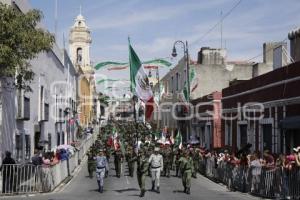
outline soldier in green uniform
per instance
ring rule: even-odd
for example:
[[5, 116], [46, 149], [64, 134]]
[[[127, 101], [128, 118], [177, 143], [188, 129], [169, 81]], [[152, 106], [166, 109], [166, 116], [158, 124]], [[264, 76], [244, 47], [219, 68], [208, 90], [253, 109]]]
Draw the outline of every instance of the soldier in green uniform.
[[189, 151], [185, 151], [187, 152], [184, 152], [184, 156], [180, 158], [180, 168], [182, 175], [182, 182], [184, 187], [184, 191], [186, 194], [190, 194], [191, 180], [192, 173], [193, 171], [193, 160], [191, 156]]
[[93, 176], [94, 171], [95, 173], [96, 167], [96, 163], [94, 157], [96, 156], [94, 155], [92, 150], [90, 150], [87, 155], [88, 157], [87, 162], [87, 166], [88, 168], [89, 178], [91, 178], [92, 180]]
[[123, 157], [122, 153], [120, 149], [116, 149], [118, 150], [115, 150], [114, 155], [114, 162], [116, 174], [116, 175], [119, 179], [121, 176], [121, 165]]
[[194, 150], [193, 153], [193, 163], [194, 165], [193, 178], [197, 178], [197, 172], [199, 171], [200, 155], [200, 148], [199, 150], [198, 148]]
[[134, 165], [135, 163], [131, 160], [135, 157], [134, 154], [135, 154], [132, 147], [130, 146], [128, 146], [126, 154], [126, 158], [128, 165], [129, 172], [129, 176], [133, 177], [134, 175]]
[[172, 154], [171, 149], [170, 147], [166, 147], [163, 152], [164, 162], [164, 176], [168, 177], [168, 178], [170, 177], [170, 173], [172, 162]]
[[176, 177], [180, 177], [181, 176], [180, 169], [180, 163], [182, 155], [180, 149], [176, 150], [176, 157], [175, 155], [176, 159], [175, 157], [176, 172]]
[[141, 149], [142, 150], [139, 150], [138, 156], [131, 160], [132, 162], [137, 161], [137, 173], [138, 183], [141, 191], [140, 196], [140, 197], [144, 197], [146, 191], [145, 188], [145, 184], [146, 176], [148, 172], [149, 167], [148, 158], [144, 155], [146, 155], [145, 151]]
[[[152, 153], [153, 155], [154, 151], [154, 147], [156, 146], [146, 145], [144, 150], [145, 150], [146, 153], [145, 154], [146, 158], [149, 159]], [[150, 166], [148, 169], [148, 176], [151, 177], [152, 177], [151, 168]]]

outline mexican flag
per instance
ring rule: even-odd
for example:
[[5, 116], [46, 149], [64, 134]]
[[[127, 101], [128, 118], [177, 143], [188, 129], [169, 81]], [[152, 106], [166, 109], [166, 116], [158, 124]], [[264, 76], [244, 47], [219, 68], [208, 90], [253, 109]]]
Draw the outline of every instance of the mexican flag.
[[95, 67], [96, 70], [98, 70], [102, 68], [107, 68], [109, 70], [115, 70], [120, 69], [118, 70], [125, 69], [128, 67], [128, 63], [117, 62], [111, 61], [105, 61], [107, 62], [102, 62], [97, 64]]
[[120, 148], [119, 139], [117, 130], [114, 128], [113, 129], [113, 135], [112, 136], [114, 148], [115, 150]]
[[149, 80], [145, 72], [141, 62], [139, 58], [136, 53], [132, 47], [130, 43], [129, 44], [129, 59], [131, 87], [131, 91], [137, 95], [139, 99], [145, 103], [145, 114], [146, 120], [149, 120], [152, 115], [154, 108], [153, 103], [154, 105], [154, 99], [151, 87], [150, 88]]
[[178, 130], [177, 134], [175, 138], [174, 145], [175, 143], [175, 147], [179, 147], [177, 148], [182, 149], [182, 136], [179, 130]]
[[[129, 64], [129, 63], [122, 62], [108, 61], [104, 61], [106, 62], [101, 62], [96, 65], [95, 68], [97, 70], [104, 69], [104, 68], [108, 70], [123, 70], [128, 68]], [[143, 64], [144, 68], [149, 69], [154, 68], [152, 69], [156, 69], [160, 67], [169, 67], [173, 64], [162, 58], [157, 58], [159, 59], [155, 59], [143, 62]]]
[[195, 90], [198, 86], [198, 76], [197, 78], [195, 70], [193, 67], [190, 73], [190, 91], [191, 93], [195, 91]]
[[[192, 93], [198, 86], [198, 78], [196, 76], [195, 70], [193, 67], [190, 72], [190, 77], [189, 75], [190, 81], [190, 93]], [[179, 101], [180, 101], [184, 103], [185, 103], [189, 102], [190, 98], [190, 94], [188, 94], [188, 86], [187, 82], [186, 82], [183, 89], [180, 94], [179, 97]], [[187, 112], [189, 108], [188, 104], [186, 104], [185, 109], [186, 113]]]

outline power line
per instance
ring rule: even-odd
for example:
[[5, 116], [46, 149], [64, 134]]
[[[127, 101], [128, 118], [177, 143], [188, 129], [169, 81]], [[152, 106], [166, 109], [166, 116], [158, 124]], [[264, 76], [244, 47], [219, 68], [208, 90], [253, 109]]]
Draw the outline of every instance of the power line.
[[202, 40], [212, 31], [222, 23], [223, 23], [223, 20], [229, 16], [241, 3], [244, 0], [240, 0], [224, 15], [222, 15], [222, 18], [213, 26], [206, 32], [197, 40], [191, 44], [189, 45], [191, 46], [197, 43]]

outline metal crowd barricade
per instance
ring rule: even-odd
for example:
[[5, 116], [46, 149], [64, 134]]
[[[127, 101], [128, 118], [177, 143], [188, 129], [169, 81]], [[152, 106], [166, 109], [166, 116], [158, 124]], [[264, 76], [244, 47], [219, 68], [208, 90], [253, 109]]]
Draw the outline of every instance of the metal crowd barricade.
[[34, 193], [45, 192], [51, 192], [65, 180], [76, 168], [84, 157], [88, 150], [94, 142], [94, 137], [89, 137], [83, 142], [79, 148], [72, 157], [69, 158], [69, 160], [61, 161], [57, 164], [53, 166], [37, 166], [30, 164], [3, 165], [0, 174], [0, 186], [3, 185], [0, 189], [0, 195], [28, 194]]
[[40, 192], [42, 191], [41, 182], [42, 184], [41, 174], [42, 176], [42, 170], [41, 166], [36, 166], [27, 164], [25, 165], [19, 165], [16, 164], [12, 165], [4, 165], [3, 164], [1, 173], [2, 179], [2, 194], [7, 194], [5, 195], [18, 193], [22, 194]]
[[199, 165], [199, 169], [200, 173], [209, 178], [217, 182], [223, 183], [227, 186], [229, 190], [236, 190], [241, 192], [250, 193], [256, 196], [273, 199], [275, 198], [286, 199], [300, 199], [300, 167], [295, 167], [291, 170], [280, 167], [273, 168], [259, 167], [252, 167], [237, 165], [232, 164], [225, 161], [221, 161], [216, 164], [214, 156], [208, 158], [204, 158], [200, 161]]

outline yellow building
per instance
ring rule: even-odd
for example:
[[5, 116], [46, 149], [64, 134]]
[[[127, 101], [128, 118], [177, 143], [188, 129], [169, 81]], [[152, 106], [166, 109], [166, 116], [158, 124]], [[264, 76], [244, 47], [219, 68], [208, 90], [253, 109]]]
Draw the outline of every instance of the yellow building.
[[78, 74], [78, 116], [81, 126], [86, 127], [92, 123], [95, 118], [94, 113], [94, 100], [93, 102], [95, 92], [95, 88], [94, 71], [90, 61], [90, 46], [92, 41], [90, 31], [85, 21], [84, 17], [81, 14], [76, 17], [75, 22], [70, 31], [69, 44], [70, 56], [73, 63], [76, 66]]

